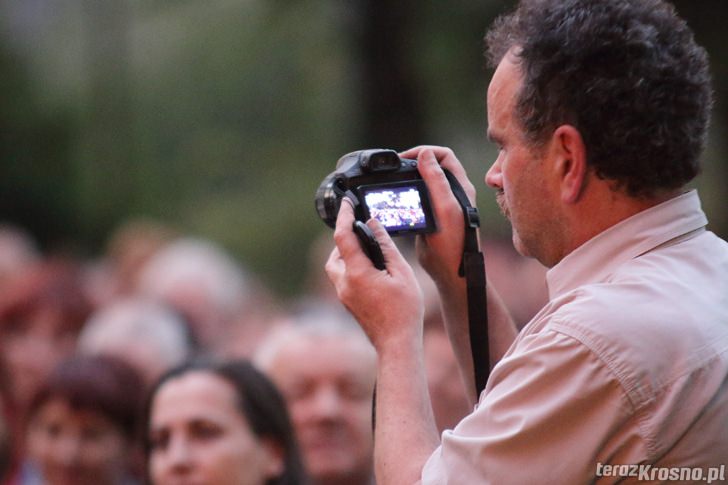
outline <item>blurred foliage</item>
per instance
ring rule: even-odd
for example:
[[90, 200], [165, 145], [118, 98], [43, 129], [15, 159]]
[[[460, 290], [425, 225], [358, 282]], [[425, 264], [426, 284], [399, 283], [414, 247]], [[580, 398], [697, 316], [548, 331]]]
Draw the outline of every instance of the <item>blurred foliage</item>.
[[[493, 17], [515, 2], [493, 0], [411, 1], [378, 0], [0, 0], [0, 157], [0, 220], [14, 222], [30, 230], [47, 249], [72, 248], [90, 257], [101, 253], [112, 229], [132, 217], [145, 216], [221, 243], [284, 297], [302, 292], [310, 242], [327, 230], [312, 209], [314, 191], [340, 155], [358, 148], [385, 146], [400, 149], [418, 143], [449, 145], [455, 149], [478, 187], [494, 153], [485, 140], [485, 90], [490, 74], [484, 69], [482, 36]], [[724, 30], [715, 24], [723, 17], [697, 3], [684, 2], [686, 15], [713, 56], [720, 100], [713, 132], [725, 132], [726, 59]], [[714, 133], [700, 187], [715, 231], [727, 235], [725, 150]], [[505, 236], [509, 229], [498, 213], [490, 190], [478, 193], [486, 234]]]

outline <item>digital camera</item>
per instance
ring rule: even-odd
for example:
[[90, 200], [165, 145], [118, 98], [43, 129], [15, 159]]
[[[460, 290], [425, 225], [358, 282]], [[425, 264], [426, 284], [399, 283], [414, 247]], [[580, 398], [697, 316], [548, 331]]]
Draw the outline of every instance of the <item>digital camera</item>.
[[347, 194], [354, 200], [356, 220], [364, 222], [371, 218], [377, 218], [391, 235], [434, 232], [436, 228], [427, 188], [418, 171], [416, 160], [400, 158], [394, 150], [384, 149], [367, 149], [346, 154], [338, 160], [335, 170], [324, 179], [317, 191], [315, 199], [316, 210], [323, 221], [329, 226], [334, 228], [342, 198]]

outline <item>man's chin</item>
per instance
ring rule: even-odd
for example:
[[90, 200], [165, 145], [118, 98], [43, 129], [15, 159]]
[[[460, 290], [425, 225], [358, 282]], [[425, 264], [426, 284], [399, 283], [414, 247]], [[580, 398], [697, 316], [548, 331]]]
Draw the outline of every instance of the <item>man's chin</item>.
[[335, 485], [353, 485], [363, 483], [373, 483], [373, 468], [368, 471], [345, 469], [334, 469], [328, 467], [324, 470], [318, 471], [314, 469], [309, 469], [309, 475], [313, 478], [315, 483], [323, 483]]
[[347, 479], [350, 479], [353, 474], [351, 464], [344, 463], [340, 461], [332, 460], [315, 459], [307, 463], [307, 466], [312, 477], [316, 478], [316, 480], [320, 482], [333, 483], [343, 482]]
[[311, 463], [319, 464], [322, 467], [330, 467], [337, 468], [342, 465], [336, 465], [346, 460], [346, 458], [352, 453], [338, 448], [320, 448], [313, 450], [308, 449], [308, 458]]
[[518, 235], [514, 230], [512, 236], [512, 241], [513, 245], [516, 250], [521, 256], [528, 257], [532, 257], [531, 253], [518, 236]]

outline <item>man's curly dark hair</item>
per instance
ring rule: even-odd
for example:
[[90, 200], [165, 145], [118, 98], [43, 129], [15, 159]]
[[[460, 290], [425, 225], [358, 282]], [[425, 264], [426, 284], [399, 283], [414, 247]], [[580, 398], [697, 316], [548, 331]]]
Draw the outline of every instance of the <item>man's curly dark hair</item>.
[[699, 158], [705, 145], [712, 103], [712, 91], [707, 52], [695, 42], [691, 30], [670, 5], [661, 0], [522, 0], [514, 12], [497, 20], [486, 36], [488, 61], [494, 68], [511, 49], [517, 55], [525, 79], [517, 101], [517, 115], [529, 141], [535, 146], [541, 146], [560, 124], [571, 124], [579, 130], [586, 144], [588, 161], [600, 178], [613, 180], [632, 197], [650, 197], [662, 191], [680, 188], [700, 172]]

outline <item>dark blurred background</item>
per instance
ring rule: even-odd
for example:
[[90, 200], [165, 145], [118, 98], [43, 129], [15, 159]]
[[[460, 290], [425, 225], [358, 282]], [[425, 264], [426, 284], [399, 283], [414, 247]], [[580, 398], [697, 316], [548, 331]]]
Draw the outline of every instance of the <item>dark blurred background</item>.
[[[484, 66], [482, 37], [492, 18], [516, 3], [511, 1], [313, 0], [0, 0], [0, 222], [24, 227], [47, 252], [68, 252], [88, 257], [101, 253], [113, 230], [130, 219], [146, 217], [221, 243], [283, 298], [303, 293], [311, 243], [327, 229], [314, 213], [313, 198], [317, 186], [342, 153], [368, 147], [406, 148], [421, 143], [448, 145], [456, 151], [478, 188], [484, 235], [505, 236], [510, 233], [482, 179], [495, 153], [485, 139], [485, 90], [490, 74]], [[714, 232], [728, 237], [726, 138], [728, 110], [728, 3], [723, 0], [682, 0], [674, 3], [711, 55], [717, 98], [710, 144], [704, 158], [704, 173], [697, 182]]]

